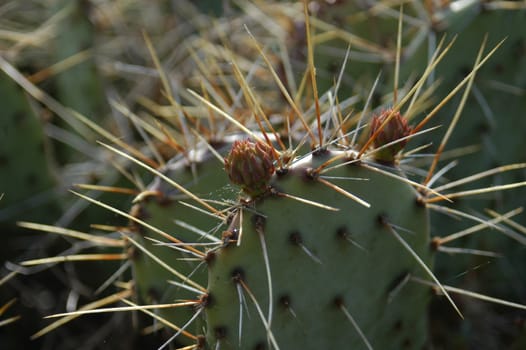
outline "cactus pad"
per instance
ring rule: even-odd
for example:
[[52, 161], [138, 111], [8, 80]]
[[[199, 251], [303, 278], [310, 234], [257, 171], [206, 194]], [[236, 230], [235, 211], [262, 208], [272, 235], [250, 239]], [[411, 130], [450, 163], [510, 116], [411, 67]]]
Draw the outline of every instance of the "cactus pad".
[[[241, 242], [228, 244], [216, 252], [209, 266], [209, 300], [206, 310], [208, 326], [208, 338], [211, 348], [220, 343], [220, 349], [267, 349], [267, 342], [282, 349], [333, 348], [419, 348], [425, 340], [427, 293], [421, 286], [403, 282], [408, 274], [421, 275], [422, 269], [386, 228], [386, 219], [401, 231], [405, 240], [428, 265], [431, 259], [428, 241], [428, 216], [426, 208], [417, 204], [418, 193], [400, 178], [387, 176], [363, 164], [343, 164], [351, 159], [342, 151], [325, 150], [315, 153], [293, 163], [288, 169], [280, 171], [272, 177], [270, 194], [254, 201], [245, 202], [234, 214], [231, 230]], [[329, 178], [342, 189], [366, 202], [358, 202], [327, 186], [325, 178]], [[340, 159], [330, 165], [331, 169], [318, 176], [313, 176], [313, 169], [332, 159]]]

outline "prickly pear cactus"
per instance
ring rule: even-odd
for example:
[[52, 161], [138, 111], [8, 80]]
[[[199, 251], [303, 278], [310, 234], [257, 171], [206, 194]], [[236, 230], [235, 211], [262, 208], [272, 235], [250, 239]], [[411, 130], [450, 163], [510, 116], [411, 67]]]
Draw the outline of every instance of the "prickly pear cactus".
[[[215, 252], [209, 266], [208, 301], [205, 308], [208, 327], [207, 338], [211, 348], [230, 349], [261, 349], [272, 343], [271, 348], [291, 349], [334, 348], [420, 348], [426, 338], [426, 308], [429, 294], [418, 285], [402, 283], [408, 275], [426, 275], [421, 266], [392, 233], [394, 229], [427, 265], [431, 264], [428, 215], [426, 208], [418, 203], [419, 195], [396, 167], [389, 170], [393, 177], [378, 172], [369, 160], [354, 162], [355, 152], [327, 148], [318, 150], [274, 171], [263, 165], [273, 161], [271, 150], [264, 156], [252, 149], [235, 144], [227, 163], [233, 162], [229, 173], [243, 173], [245, 193], [250, 197], [242, 197], [238, 208], [233, 211], [228, 242]], [[261, 192], [262, 182], [267, 187]], [[256, 176], [255, 181], [245, 179]]]

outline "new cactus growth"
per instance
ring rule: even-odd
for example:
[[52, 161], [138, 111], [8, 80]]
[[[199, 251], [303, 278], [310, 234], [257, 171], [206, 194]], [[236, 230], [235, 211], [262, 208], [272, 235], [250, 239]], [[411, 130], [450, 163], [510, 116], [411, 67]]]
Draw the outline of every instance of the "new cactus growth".
[[377, 161], [391, 164], [395, 162], [397, 156], [407, 143], [408, 141], [407, 137], [411, 134], [411, 128], [408, 124], [407, 119], [402, 116], [399, 111], [389, 110], [390, 109], [382, 112], [378, 115], [373, 116], [371, 123], [371, 137], [375, 137], [373, 143], [377, 150], [374, 157]]
[[275, 170], [274, 161], [274, 151], [272, 147], [261, 141], [257, 142], [252, 142], [247, 139], [242, 141], [235, 141], [231, 150], [225, 160], [225, 169], [231, 182], [242, 187], [244, 192], [253, 197], [257, 197], [264, 194], [268, 189], [268, 183]]

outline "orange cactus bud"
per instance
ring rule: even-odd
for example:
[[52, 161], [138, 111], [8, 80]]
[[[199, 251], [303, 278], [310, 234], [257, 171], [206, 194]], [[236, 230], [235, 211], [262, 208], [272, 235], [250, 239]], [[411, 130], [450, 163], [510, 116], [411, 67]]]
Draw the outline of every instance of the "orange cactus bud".
[[256, 197], [267, 191], [268, 187], [268, 183], [275, 169], [274, 164], [274, 154], [271, 146], [261, 141], [255, 142], [248, 140], [243, 140], [239, 141], [235, 141], [230, 152], [225, 159], [225, 169], [232, 183], [239, 185], [249, 196]]
[[[412, 127], [408, 125], [406, 117], [404, 117], [397, 111], [384, 126], [379, 132], [374, 141], [373, 144], [375, 148], [379, 148], [390, 143], [410, 135]], [[375, 159], [381, 162], [394, 163], [397, 155], [405, 146], [408, 140], [405, 139], [381, 149], [374, 154]], [[390, 109], [384, 111], [379, 115], [373, 117], [371, 124], [371, 136], [377, 132], [388, 117], [394, 112]]]

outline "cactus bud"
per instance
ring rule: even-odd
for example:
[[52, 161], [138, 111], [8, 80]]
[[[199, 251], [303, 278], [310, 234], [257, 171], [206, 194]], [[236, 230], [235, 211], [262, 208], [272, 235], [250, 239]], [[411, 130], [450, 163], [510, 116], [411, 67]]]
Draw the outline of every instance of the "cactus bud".
[[241, 186], [245, 193], [253, 197], [256, 197], [264, 193], [268, 188], [268, 183], [275, 169], [273, 162], [274, 158], [272, 147], [261, 141], [254, 142], [247, 140], [241, 140], [235, 141], [230, 152], [225, 159], [225, 169], [232, 183]]
[[[412, 127], [409, 126], [405, 117], [403, 117], [397, 110], [391, 118], [378, 134], [373, 143], [375, 148], [379, 148], [387, 144], [396, 141], [411, 134]], [[409, 140], [405, 139], [375, 152], [374, 156], [377, 161], [388, 163], [394, 163], [397, 155], [404, 147]], [[371, 123], [371, 136], [373, 136], [392, 112], [392, 108], [384, 111], [379, 115], [374, 116]]]

